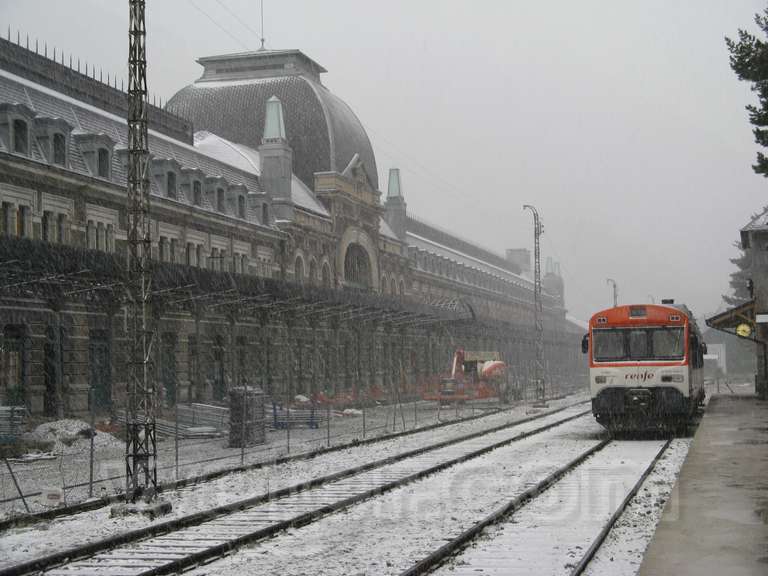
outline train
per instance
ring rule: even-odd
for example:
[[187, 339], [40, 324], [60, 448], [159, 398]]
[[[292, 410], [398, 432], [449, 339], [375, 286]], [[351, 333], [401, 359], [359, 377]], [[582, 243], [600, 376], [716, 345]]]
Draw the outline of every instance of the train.
[[588, 355], [592, 413], [598, 422], [610, 431], [637, 431], [657, 429], [684, 431], [705, 397], [704, 380], [704, 358], [706, 347], [694, 317], [686, 306], [675, 304], [673, 300], [663, 300], [661, 305], [652, 304], [620, 305], [594, 313], [589, 322], [589, 330], [582, 342], [582, 351]]

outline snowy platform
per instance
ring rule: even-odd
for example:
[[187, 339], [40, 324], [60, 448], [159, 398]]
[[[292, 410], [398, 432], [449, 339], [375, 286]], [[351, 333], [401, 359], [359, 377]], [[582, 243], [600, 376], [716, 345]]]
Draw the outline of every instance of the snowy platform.
[[730, 576], [763, 575], [768, 574], [768, 403], [749, 396], [723, 396], [713, 397], [698, 430], [671, 497], [666, 506], [640, 570], [640, 576], [655, 576], [668, 574], [705, 576], [726, 574]]

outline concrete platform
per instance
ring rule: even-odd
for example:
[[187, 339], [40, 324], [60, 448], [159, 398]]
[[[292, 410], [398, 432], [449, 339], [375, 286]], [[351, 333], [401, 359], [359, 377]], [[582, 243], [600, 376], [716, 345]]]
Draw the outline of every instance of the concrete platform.
[[666, 506], [652, 541], [646, 552], [639, 574], [643, 576], [726, 575], [731, 576], [768, 575], [768, 403], [749, 396], [733, 396], [722, 395], [713, 397], [699, 427], [671, 497]]

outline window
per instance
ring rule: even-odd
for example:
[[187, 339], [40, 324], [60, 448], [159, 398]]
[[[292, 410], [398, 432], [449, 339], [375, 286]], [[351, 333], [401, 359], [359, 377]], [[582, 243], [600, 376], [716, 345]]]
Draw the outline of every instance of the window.
[[109, 178], [110, 174], [110, 156], [109, 151], [105, 148], [98, 148], [98, 155], [97, 176], [104, 178]]
[[214, 271], [217, 269], [218, 259], [218, 250], [217, 248], [213, 248], [211, 249], [210, 260], [210, 267], [209, 265], [210, 270]]
[[55, 133], [53, 137], [53, 163], [62, 166], [66, 164], [66, 138], [63, 134], [59, 133]]
[[194, 384], [198, 383], [199, 369], [197, 338], [196, 335], [190, 335], [188, 338], [188, 356], [189, 378], [191, 383]]
[[265, 204], [262, 205], [262, 224], [269, 224], [269, 205], [265, 203]]
[[2, 227], [2, 233], [9, 236], [14, 234], [14, 224], [12, 220], [14, 213], [13, 205], [4, 201], [2, 204], [2, 221], [0, 224]]
[[203, 267], [204, 265], [204, 261], [203, 246], [199, 244], [198, 244], [196, 248], [196, 250], [195, 263], [197, 267]]
[[96, 248], [103, 251], [106, 250], [106, 237], [104, 224], [101, 222], [99, 222], [96, 227]]
[[630, 361], [653, 360], [682, 360], [684, 353], [683, 327], [653, 327], [649, 328], [615, 329], [593, 329], [593, 352], [595, 361]]
[[16, 405], [22, 404], [24, 399], [23, 393], [26, 374], [26, 365], [24, 353], [24, 327], [19, 325], [5, 325], [3, 332], [4, 341], [0, 353], [0, 389], [3, 393], [5, 404]]
[[67, 236], [66, 234], [67, 220], [65, 214], [57, 214], [57, 236], [56, 241], [61, 244], [65, 244]]
[[227, 258], [227, 254], [226, 250], [220, 250], [219, 259], [219, 263], [218, 267], [219, 271], [229, 271], [229, 261]]
[[240, 268], [241, 266], [241, 273], [246, 274], [248, 273], [248, 257], [245, 255], [241, 255], [240, 259], [241, 261]]
[[297, 257], [295, 261], [294, 272], [294, 280], [298, 283], [303, 283], [304, 279], [304, 268], [303, 261], [301, 257]]
[[176, 173], [168, 171], [166, 177], [166, 186], [167, 196], [170, 198], [175, 199], [177, 198], [176, 181]]
[[106, 228], [105, 251], [112, 253], [115, 251], [114, 240], [114, 228], [112, 224], [108, 224]]
[[202, 186], [201, 182], [197, 180], [193, 182], [193, 204], [197, 206], [202, 206]]
[[243, 195], [239, 195], [238, 198], [238, 217], [242, 219], [246, 219], [246, 207], [245, 198]]
[[28, 220], [30, 213], [30, 208], [27, 206], [19, 206], [17, 212], [17, 236], [22, 238], [29, 237], [31, 232], [30, 228], [30, 224]]
[[167, 239], [162, 236], [159, 238], [158, 245], [159, 259], [162, 263], [167, 260]]
[[28, 125], [24, 120], [16, 119], [13, 122], [13, 151], [20, 154], [27, 155], [29, 154], [29, 148]]
[[172, 263], [176, 263], [177, 246], [178, 242], [177, 239], [173, 238], [170, 241], [170, 248], [169, 261]]
[[219, 188], [217, 189], [216, 208], [218, 212], [225, 213], [225, 194], [223, 189]]
[[50, 242], [55, 238], [52, 228], [55, 224], [55, 219], [53, 218], [53, 214], [49, 211], [44, 211], [42, 218], [42, 237], [43, 241]]
[[186, 246], [185, 262], [187, 266], [192, 266], [193, 264], [194, 248], [192, 243], [187, 243]]

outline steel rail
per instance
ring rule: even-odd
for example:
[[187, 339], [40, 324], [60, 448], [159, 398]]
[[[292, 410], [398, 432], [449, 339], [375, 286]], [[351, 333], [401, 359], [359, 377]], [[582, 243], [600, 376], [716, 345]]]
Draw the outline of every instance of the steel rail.
[[592, 543], [587, 551], [571, 572], [571, 576], [578, 576], [582, 574], [590, 562], [605, 540], [615, 524], [624, 512], [639, 490], [642, 485], [654, 469], [659, 461], [671, 444], [672, 439], [669, 439], [662, 447], [648, 466], [614, 513], [603, 527], [597, 537]]
[[400, 574], [400, 576], [416, 576], [425, 574], [462, 549], [473, 540], [485, 529], [504, 520], [509, 516], [527, 504], [585, 461], [585, 460], [611, 443], [612, 439], [608, 438], [600, 442], [552, 473], [542, 480], [487, 516], [482, 520], [460, 534]]
[[[65, 550], [0, 570], [0, 576], [16, 576], [39, 572], [114, 549], [125, 544], [137, 543], [152, 537], [169, 534], [190, 527], [200, 525], [255, 506], [302, 492], [443, 448], [554, 415], [564, 410], [564, 408], [465, 435], [357, 466], [269, 493], [231, 503]], [[141, 572], [142, 576], [172, 573], [227, 554], [234, 548], [272, 535], [292, 526], [303, 526], [331, 513], [482, 455], [501, 447], [546, 431], [591, 413], [583, 411], [576, 414], [470, 451], [458, 457], [443, 461], [393, 481], [386, 481], [371, 489], [317, 508], [286, 520], [275, 523], [175, 560], [160, 567]]]

